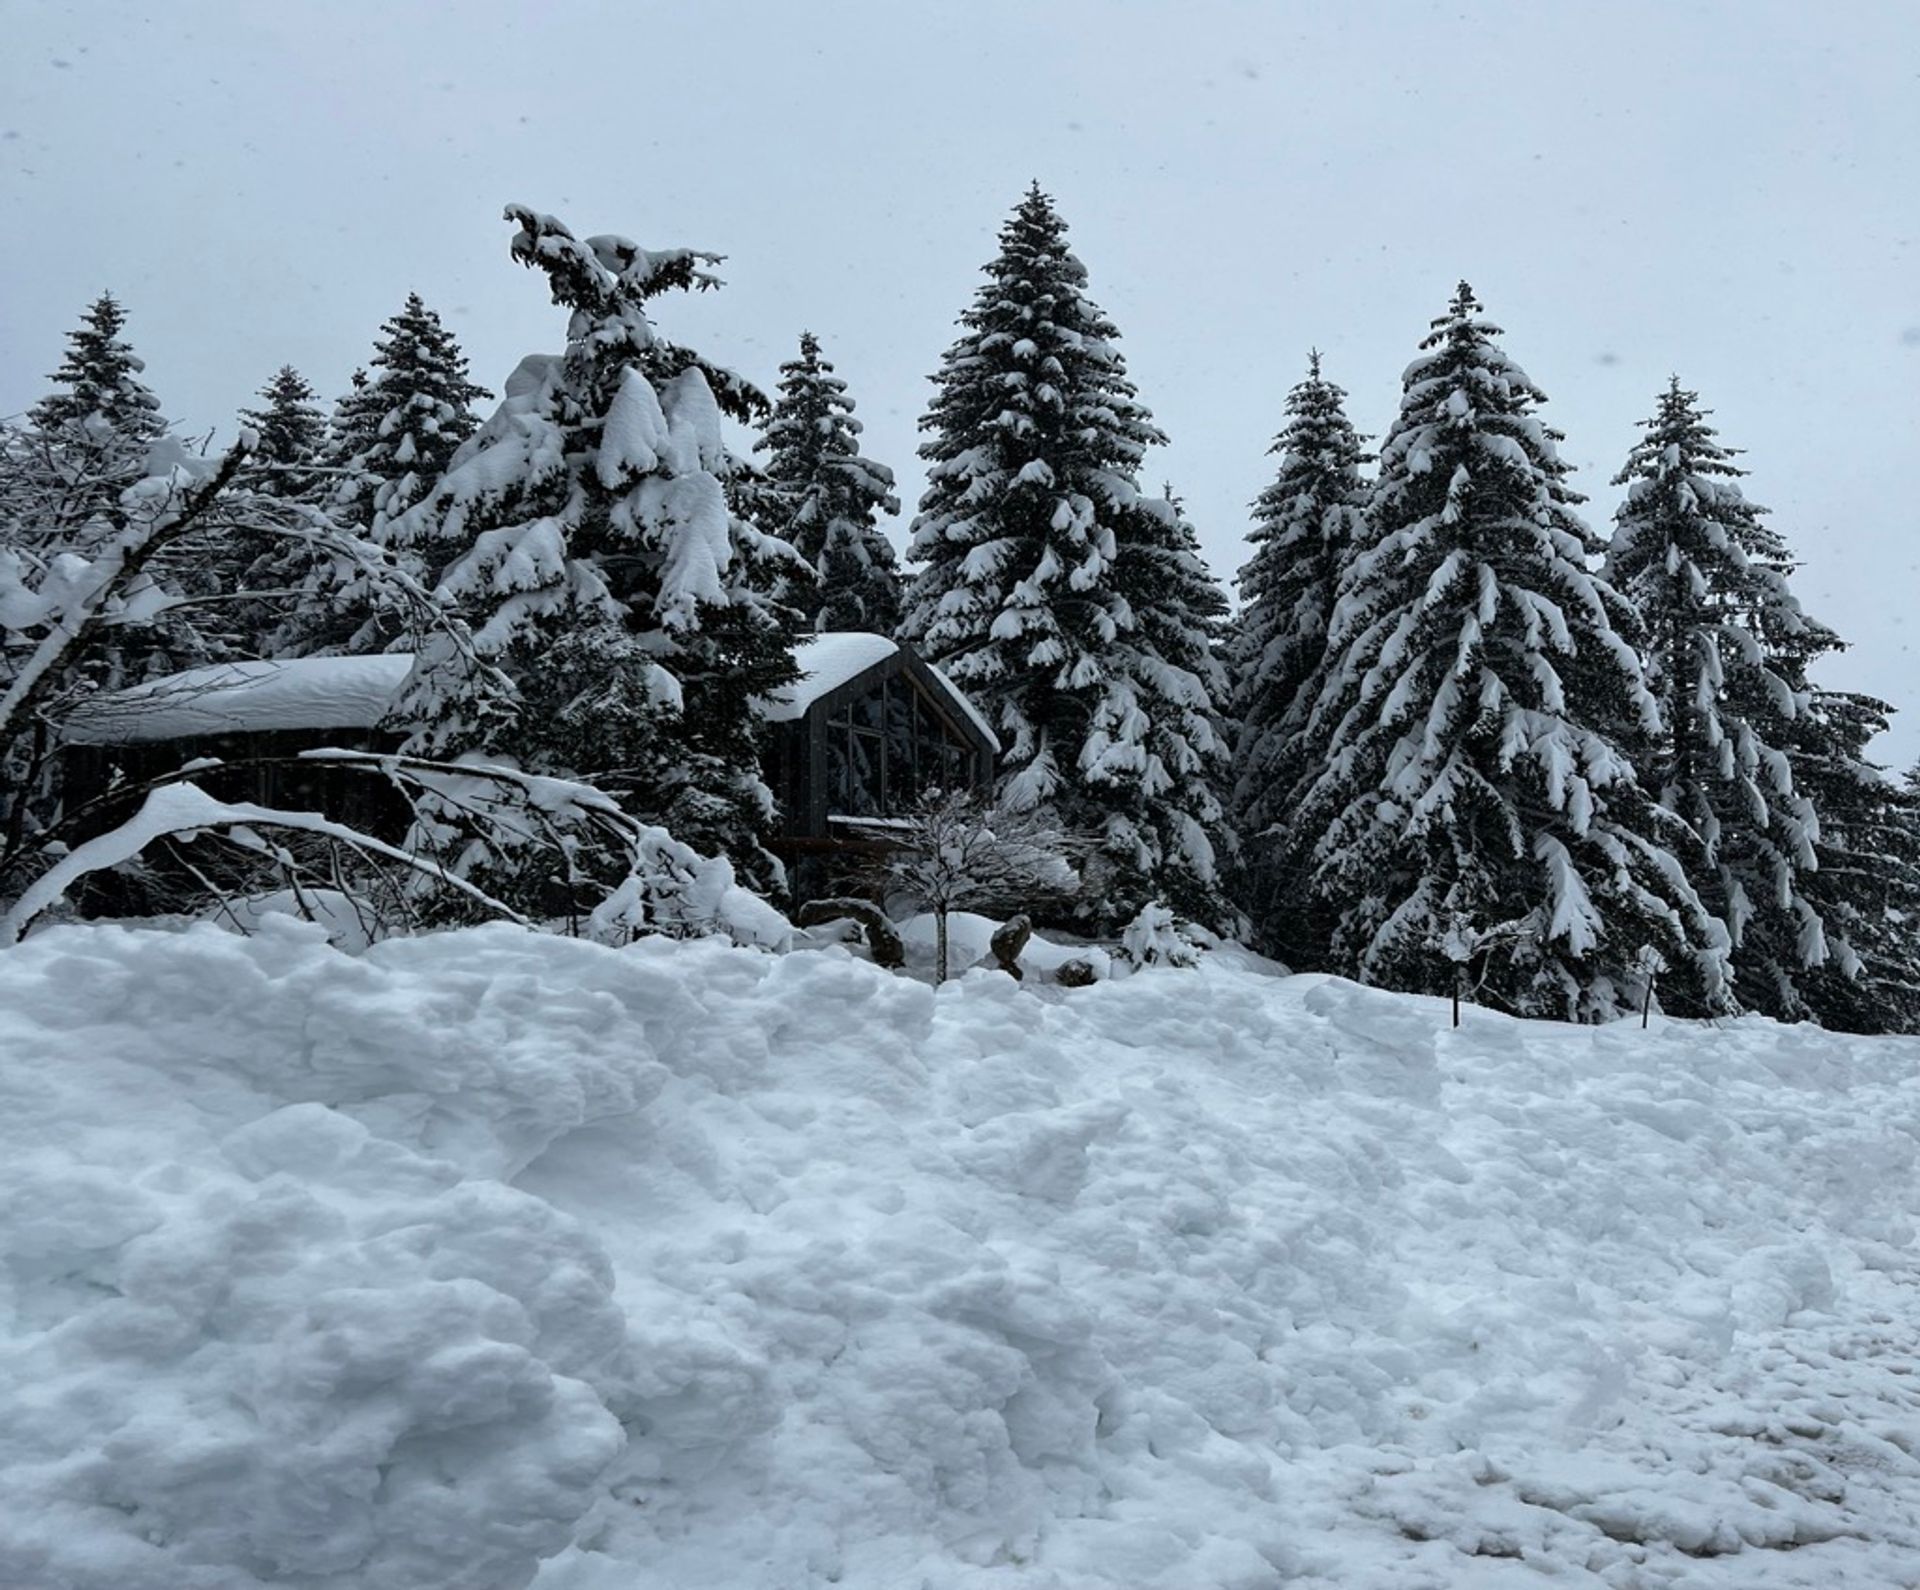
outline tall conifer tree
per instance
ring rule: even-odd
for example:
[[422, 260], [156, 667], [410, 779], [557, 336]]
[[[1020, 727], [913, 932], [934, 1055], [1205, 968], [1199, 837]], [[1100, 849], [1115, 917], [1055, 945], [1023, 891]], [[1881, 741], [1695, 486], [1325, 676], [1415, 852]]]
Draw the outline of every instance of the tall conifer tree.
[[358, 474], [373, 484], [368, 525], [376, 540], [386, 540], [386, 529], [428, 493], [478, 426], [473, 404], [492, 395], [469, 378], [467, 359], [452, 334], [416, 292], [409, 294], [400, 312], [385, 322], [375, 344], [368, 393], [373, 433], [355, 459]]
[[1367, 487], [1361, 467], [1371, 459], [1344, 411], [1344, 391], [1323, 376], [1317, 351], [1310, 358], [1308, 375], [1287, 397], [1288, 422], [1270, 449], [1280, 457], [1276, 478], [1253, 503], [1252, 555], [1238, 577], [1242, 607], [1233, 650], [1234, 687], [1231, 710], [1235, 725], [1231, 809], [1241, 844], [1240, 891], [1259, 945], [1302, 969], [1323, 963], [1330, 929], [1305, 886], [1311, 847], [1303, 849], [1290, 800], [1317, 760], [1305, 733], [1328, 666], [1328, 644], [1338, 587], [1345, 565], [1363, 544]]
[[814, 631], [863, 630], [892, 636], [901, 618], [902, 586], [894, 551], [876, 520], [900, 512], [891, 470], [859, 453], [860, 426], [845, 385], [822, 355], [818, 339], [810, 332], [802, 334], [798, 358], [781, 366], [782, 379], [768, 426], [754, 447], [767, 453], [761, 502], [767, 528], [789, 540], [814, 575], [791, 580], [781, 595], [799, 614], [803, 628]]
[[[387, 546], [391, 527], [438, 482], [458, 449], [479, 426], [472, 404], [491, 394], [468, 378], [467, 358], [436, 315], [415, 292], [382, 327], [371, 358], [372, 375], [357, 371], [353, 387], [337, 404], [320, 453], [330, 471], [323, 483], [325, 508], [338, 526]], [[378, 650], [400, 641], [405, 617], [391, 609], [388, 583], [369, 577], [365, 563], [325, 549], [302, 549], [290, 554], [287, 581], [301, 588], [300, 600], [281, 628], [276, 650], [284, 655]], [[403, 554], [401, 560], [416, 576], [425, 573], [418, 560]]]
[[1658, 710], [1639, 671], [1631, 607], [1586, 565], [1598, 547], [1577, 513], [1553, 432], [1534, 412], [1545, 396], [1496, 343], [1498, 333], [1464, 282], [1405, 375], [1400, 411], [1382, 446], [1367, 541], [1343, 580], [1331, 639], [1340, 656], [1315, 709], [1329, 721], [1327, 764], [1308, 785], [1302, 819], [1317, 836], [1317, 891], [1339, 913], [1333, 948], [1336, 968], [1391, 987], [1445, 993], [1464, 977], [1480, 997], [1524, 1015], [1603, 1019], [1634, 996], [1652, 951], [1670, 968], [1662, 985], [1670, 1003], [1695, 1008], [1724, 1001], [1724, 939], [1670, 852], [1673, 825], [1639, 787], [1632, 756], [1658, 728]]
[[1160, 496], [1143, 499], [1120, 538], [1114, 582], [1134, 615], [1141, 651], [1133, 666], [1138, 700], [1148, 722], [1146, 776], [1136, 863], [1152, 877], [1156, 898], [1190, 920], [1238, 932], [1242, 926], [1227, 901], [1224, 881], [1232, 860], [1233, 836], [1224, 800], [1230, 777], [1230, 742], [1223, 712], [1230, 688], [1221, 650], [1230, 603], [1201, 554], [1197, 532], [1170, 484], [1163, 484]]
[[[27, 426], [8, 432], [0, 510], [0, 557], [12, 553], [40, 569], [67, 552], [91, 559], [125, 528], [120, 502], [122, 492], [147, 476], [152, 451], [169, 443], [158, 399], [140, 378], [145, 366], [125, 336], [126, 313], [109, 292], [101, 294], [69, 337], [66, 355], [50, 378], [59, 386], [30, 409]], [[156, 560], [85, 670], [89, 685], [111, 688], [214, 660], [228, 652], [229, 642], [216, 615], [179, 605], [181, 596], [203, 594], [212, 587], [203, 575], [212, 551], [197, 539]]]
[[1099, 923], [1124, 921], [1151, 899], [1217, 885], [1217, 809], [1206, 771], [1218, 752], [1208, 680], [1167, 653], [1154, 593], [1129, 569], [1169, 557], [1195, 561], [1171, 504], [1149, 498], [1138, 482], [1145, 451], [1163, 440], [1128, 379], [1112, 323], [1086, 294], [1086, 269], [1067, 247], [1065, 223], [1036, 184], [1000, 231], [1000, 248], [935, 381], [938, 393], [922, 423], [930, 482], [913, 527], [912, 556], [919, 564], [901, 631], [983, 705], [1004, 744], [1003, 794], [1016, 808], [1048, 808], [1064, 829], [1098, 845], [1084, 898]]
[[1746, 1007], [1786, 1020], [1809, 1015], [1803, 984], [1835, 952], [1808, 888], [1818, 864], [1819, 819], [1805, 793], [1797, 788], [1789, 748], [1790, 725], [1811, 708], [1804, 663], [1830, 642], [1802, 611], [1788, 588], [1785, 548], [1735, 483], [1742, 472], [1716, 438], [1696, 397], [1673, 380], [1615, 483], [1628, 486], [1605, 567], [1610, 580], [1635, 604], [1646, 625], [1646, 672], [1661, 709], [1661, 732], [1642, 760], [1646, 785], [1693, 830], [1681, 856], [1703, 899], [1726, 926], [1732, 942], [1737, 996]]
[[125, 311], [110, 293], [103, 293], [88, 309], [79, 328], [68, 334], [69, 349], [58, 370], [49, 377], [61, 387], [32, 408], [28, 417], [39, 430], [50, 431], [69, 424], [98, 419], [115, 435], [134, 441], [152, 441], [167, 429], [157, 398], [139, 379], [145, 365], [122, 335], [125, 327]]
[[264, 477], [259, 488], [265, 494], [298, 501], [314, 500], [323, 490], [321, 479], [310, 471], [319, 461], [327, 433], [327, 422], [313, 386], [291, 366], [282, 366], [260, 390], [263, 407], [242, 411], [241, 420], [255, 431], [259, 440], [253, 456], [253, 470]]
[[[756, 701], [795, 676], [790, 641], [767, 591], [794, 559], [785, 543], [760, 535], [729, 511], [725, 484], [739, 466], [721, 439], [722, 414], [746, 421], [765, 411], [765, 399], [747, 383], [664, 338], [647, 305], [662, 292], [717, 285], [702, 267], [715, 259], [686, 249], [654, 253], [613, 235], [578, 239], [557, 219], [513, 206], [513, 258], [546, 276], [555, 302], [570, 312], [566, 352], [526, 358], [508, 380], [504, 400], [424, 499], [388, 527], [389, 539], [417, 554], [471, 628], [485, 668], [477, 673], [443, 642], [425, 646], [395, 712], [419, 751], [510, 756], [531, 770], [585, 776], [702, 851], [725, 854], [764, 882], [778, 871], [759, 843], [772, 803], [759, 771]], [[480, 864], [511, 867], [511, 858], [489, 857]]]
[[1886, 730], [1891, 707], [1873, 697], [1814, 686], [1806, 709], [1787, 730], [1787, 750], [1797, 786], [1818, 813], [1817, 867], [1800, 885], [1822, 920], [1830, 950], [1827, 961], [1798, 979], [1812, 1019], [1835, 1030], [1868, 1033], [1920, 1033], [1920, 789], [1911, 777], [1896, 784], [1868, 757], [1869, 741]]

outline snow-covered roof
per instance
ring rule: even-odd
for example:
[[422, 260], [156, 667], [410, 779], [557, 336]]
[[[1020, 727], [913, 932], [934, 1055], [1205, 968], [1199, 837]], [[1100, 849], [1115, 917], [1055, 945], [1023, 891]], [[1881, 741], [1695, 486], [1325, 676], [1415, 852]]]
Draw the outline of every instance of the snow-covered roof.
[[763, 708], [766, 719], [778, 722], [799, 720], [820, 699], [901, 650], [896, 641], [872, 632], [826, 632], [806, 636], [795, 642], [794, 655], [802, 677], [766, 698]]
[[379, 722], [413, 665], [410, 653], [224, 663], [183, 672], [91, 700], [69, 717], [64, 730], [71, 741], [96, 744], [135, 743], [244, 732], [363, 729]]
[[[65, 727], [69, 741], [92, 744], [139, 743], [243, 732], [364, 729], [379, 723], [412, 667], [411, 653], [233, 662], [190, 670], [93, 699], [70, 716]], [[802, 678], [763, 702], [765, 717], [777, 722], [798, 720], [816, 701], [901, 651], [894, 639], [866, 632], [829, 632], [801, 638], [794, 648]], [[931, 670], [953, 704], [998, 750], [998, 739], [967, 697], [936, 668]]]
[[[903, 650], [897, 641], [873, 632], [837, 631], [807, 635], [796, 642], [793, 654], [802, 674], [799, 680], [766, 698], [762, 709], [769, 722], [798, 721], [817, 701]], [[936, 667], [928, 667], [954, 706], [973, 724], [997, 753], [1000, 744], [987, 722], [962, 691]]]

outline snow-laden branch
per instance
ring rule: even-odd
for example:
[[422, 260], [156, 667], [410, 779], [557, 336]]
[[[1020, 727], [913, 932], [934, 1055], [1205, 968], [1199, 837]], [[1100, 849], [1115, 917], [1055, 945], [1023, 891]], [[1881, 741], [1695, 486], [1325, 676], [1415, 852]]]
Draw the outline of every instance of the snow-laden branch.
[[12, 743], [39, 708], [73, 660], [108, 619], [110, 597], [126, 589], [160, 550], [189, 531], [212, 507], [248, 457], [250, 449], [244, 439], [227, 452], [211, 475], [149, 519], [124, 524], [102, 553], [92, 561], [88, 577], [61, 606], [47, 632], [13, 676], [0, 700], [0, 747]]
[[250, 803], [220, 802], [193, 783], [181, 782], [152, 790], [137, 813], [125, 823], [78, 846], [28, 887], [0, 920], [0, 946], [16, 943], [38, 917], [57, 903], [84, 877], [128, 862], [160, 838], [193, 836], [210, 830], [226, 830], [242, 844], [249, 843], [244, 831], [257, 827], [296, 830], [321, 835], [410, 870], [464, 894], [493, 915], [525, 925], [526, 917], [433, 861], [314, 813], [281, 810]]

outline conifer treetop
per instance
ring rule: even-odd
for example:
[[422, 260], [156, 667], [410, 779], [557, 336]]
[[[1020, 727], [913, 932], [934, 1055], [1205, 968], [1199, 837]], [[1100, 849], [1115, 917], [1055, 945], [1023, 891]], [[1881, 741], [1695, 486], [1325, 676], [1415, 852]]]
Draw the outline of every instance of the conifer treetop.
[[1795, 751], [1823, 740], [1840, 762], [1857, 762], [1860, 745], [1842, 746], [1809, 716], [1814, 697], [1805, 675], [1805, 663], [1838, 640], [1804, 613], [1790, 590], [1785, 545], [1739, 488], [1735, 451], [1720, 444], [1696, 395], [1672, 379], [1615, 482], [1627, 486], [1607, 558], [1607, 575], [1635, 604], [1647, 625], [1646, 673], [1661, 707], [1662, 732], [1643, 760], [1647, 781], [1692, 830], [1682, 858], [1732, 938], [1739, 998], [1750, 1007], [1786, 1020], [1806, 1015], [1809, 972], [1849, 949], [1831, 939], [1816, 901], [1821, 831], [1819, 814], [1798, 782]]
[[768, 527], [783, 535], [812, 569], [815, 578], [785, 581], [781, 596], [799, 612], [805, 627], [818, 630], [865, 630], [891, 635], [900, 622], [901, 592], [894, 551], [875, 521], [900, 512], [891, 470], [859, 453], [861, 427], [845, 384], [822, 354], [819, 340], [811, 331], [801, 333], [798, 357], [782, 365], [777, 401], [755, 449], [767, 453], [764, 495]]
[[156, 397], [138, 378], [145, 366], [122, 335], [126, 322], [125, 311], [110, 292], [104, 292], [88, 308], [79, 327], [68, 334], [68, 349], [59, 368], [49, 378], [68, 389], [51, 394], [31, 409], [29, 419], [43, 431], [97, 416], [114, 430], [132, 439], [152, 440], [167, 429]]
[[1328, 638], [1342, 574], [1364, 539], [1366, 488], [1361, 467], [1372, 460], [1344, 411], [1345, 392], [1324, 375], [1318, 350], [1309, 355], [1307, 376], [1287, 394], [1287, 421], [1269, 451], [1280, 458], [1275, 477], [1252, 503], [1251, 555], [1237, 578], [1243, 608], [1234, 650], [1237, 670], [1232, 712], [1240, 728], [1234, 756], [1234, 804], [1243, 839], [1252, 839], [1286, 819], [1294, 786], [1315, 760], [1304, 734], [1328, 659]]
[[599, 363], [618, 362], [621, 343], [633, 354], [679, 360], [682, 367], [698, 369], [723, 413], [746, 422], [766, 412], [768, 399], [748, 381], [660, 338], [644, 306], [657, 295], [671, 290], [712, 290], [723, 283], [704, 267], [721, 263], [723, 255], [685, 248], [651, 252], [622, 236], [608, 234], [578, 239], [555, 217], [510, 204], [503, 214], [520, 228], [509, 245], [513, 259], [546, 275], [554, 304], [570, 309], [569, 356], [591, 358]]
[[317, 456], [326, 436], [326, 420], [320, 409], [317, 392], [295, 368], [284, 364], [258, 392], [266, 406], [242, 411], [241, 419], [258, 435], [254, 457], [264, 464], [295, 465], [309, 462]]

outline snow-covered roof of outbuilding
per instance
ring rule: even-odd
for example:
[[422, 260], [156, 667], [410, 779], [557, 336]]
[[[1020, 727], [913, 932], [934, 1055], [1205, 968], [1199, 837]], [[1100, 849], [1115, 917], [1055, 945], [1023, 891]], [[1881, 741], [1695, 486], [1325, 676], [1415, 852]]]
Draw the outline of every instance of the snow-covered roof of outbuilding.
[[[817, 701], [874, 667], [889, 660], [904, 648], [897, 641], [873, 632], [832, 631], [801, 637], [794, 646], [795, 661], [802, 673], [799, 680], [767, 697], [762, 707], [768, 721], [783, 722], [800, 720]], [[996, 752], [1000, 749], [997, 736], [967, 696], [935, 666], [925, 665], [959, 712], [981, 733]]]
[[411, 653], [224, 663], [182, 672], [90, 700], [70, 715], [64, 727], [66, 738], [77, 743], [124, 744], [248, 732], [361, 729], [377, 725], [413, 666]]
[[875, 666], [891, 658], [900, 648], [896, 641], [872, 632], [827, 632], [804, 636], [795, 643], [794, 656], [802, 677], [766, 698], [763, 713], [769, 721], [798, 721], [818, 700]]
[[[70, 715], [64, 727], [69, 741], [85, 744], [129, 744], [227, 734], [298, 730], [366, 729], [379, 723], [413, 666], [410, 652], [361, 656], [242, 661], [197, 668], [91, 699]], [[901, 651], [894, 639], [866, 632], [830, 632], [802, 637], [794, 647], [802, 678], [766, 699], [762, 711], [771, 722], [797, 721], [820, 699]], [[969, 699], [936, 668], [928, 669], [953, 704], [998, 751], [998, 739]]]

